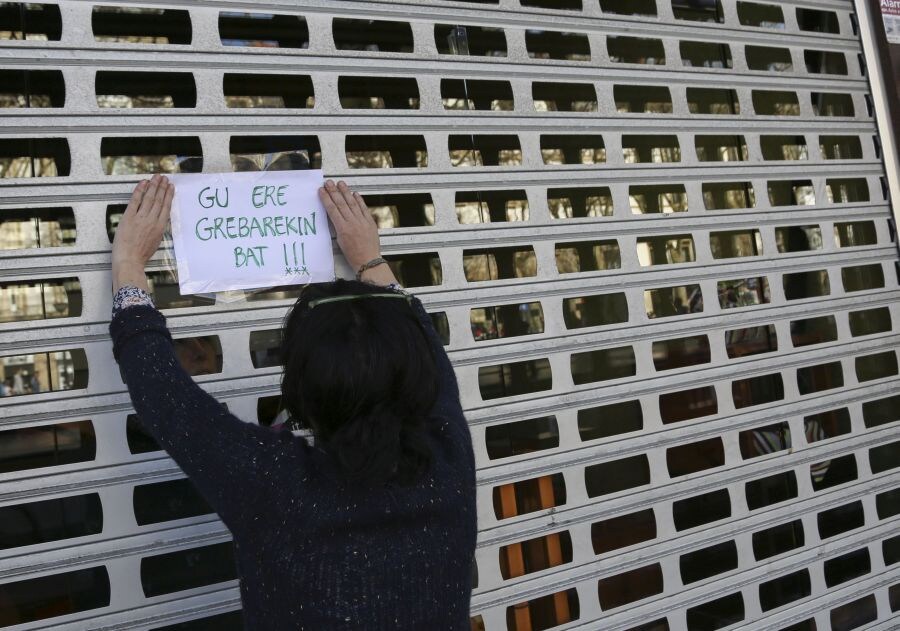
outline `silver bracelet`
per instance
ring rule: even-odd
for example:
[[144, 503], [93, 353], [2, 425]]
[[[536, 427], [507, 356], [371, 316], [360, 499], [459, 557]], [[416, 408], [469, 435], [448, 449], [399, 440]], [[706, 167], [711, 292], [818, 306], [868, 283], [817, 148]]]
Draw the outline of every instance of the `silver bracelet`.
[[362, 281], [362, 274], [369, 269], [376, 267], [382, 264], [387, 264], [387, 261], [382, 257], [377, 257], [363, 264], [358, 270], [356, 274], [356, 281]]

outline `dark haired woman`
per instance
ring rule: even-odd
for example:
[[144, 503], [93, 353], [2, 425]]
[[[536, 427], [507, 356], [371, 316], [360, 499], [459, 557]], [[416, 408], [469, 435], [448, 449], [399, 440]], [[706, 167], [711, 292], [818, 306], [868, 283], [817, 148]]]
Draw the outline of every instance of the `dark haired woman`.
[[378, 232], [363, 199], [342, 183], [327, 182], [319, 194], [335, 227], [339, 246], [363, 282], [345, 281], [309, 286], [294, 306], [284, 326], [282, 396], [292, 421], [313, 431], [314, 446], [302, 437], [238, 420], [193, 382], [178, 363], [164, 317], [152, 306], [144, 266], [160, 244], [175, 188], [163, 176], [138, 184], [117, 231], [113, 247], [113, 289], [115, 293], [111, 331], [116, 355], [140, 421], [183, 470], [229, 528], [234, 540], [246, 628], [265, 631], [355, 629], [467, 630], [476, 529], [474, 458], [452, 368], [428, 317], [418, 300], [399, 291], [390, 269], [380, 257]]

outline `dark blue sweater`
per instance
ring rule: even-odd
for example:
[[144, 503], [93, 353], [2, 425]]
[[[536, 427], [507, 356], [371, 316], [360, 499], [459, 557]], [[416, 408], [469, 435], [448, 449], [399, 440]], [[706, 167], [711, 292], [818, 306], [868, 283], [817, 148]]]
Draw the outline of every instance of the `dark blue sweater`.
[[434, 457], [431, 471], [413, 487], [349, 488], [339, 480], [329, 456], [295, 435], [238, 420], [202, 389], [179, 367], [163, 315], [150, 306], [133, 306], [115, 314], [110, 327], [116, 358], [122, 369], [136, 413], [143, 425], [183, 470], [233, 534], [246, 628], [254, 631], [363, 629], [367, 630], [469, 630], [469, 605], [476, 534], [475, 475], [471, 437], [461, 409], [454, 372], [428, 317], [418, 300], [412, 302], [429, 336], [440, 374], [440, 391], [431, 422]]

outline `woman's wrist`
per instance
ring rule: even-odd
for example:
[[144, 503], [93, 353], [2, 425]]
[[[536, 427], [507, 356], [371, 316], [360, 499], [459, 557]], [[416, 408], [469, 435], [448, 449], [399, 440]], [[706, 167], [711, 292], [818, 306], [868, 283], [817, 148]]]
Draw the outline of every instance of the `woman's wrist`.
[[145, 291], [149, 291], [149, 286], [147, 282], [144, 265], [134, 260], [129, 260], [125, 261], [114, 261], [112, 268], [112, 291], [114, 295], [121, 287], [128, 286], [136, 287]]
[[361, 281], [376, 285], [385, 286], [393, 284], [399, 284], [394, 274], [389, 265], [385, 262], [365, 270], [360, 273], [359, 277]]

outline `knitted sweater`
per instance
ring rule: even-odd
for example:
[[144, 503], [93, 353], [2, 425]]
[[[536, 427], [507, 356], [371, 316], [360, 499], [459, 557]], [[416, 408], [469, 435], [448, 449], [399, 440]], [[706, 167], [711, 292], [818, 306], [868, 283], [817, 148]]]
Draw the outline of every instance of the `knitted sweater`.
[[110, 325], [115, 357], [121, 366], [136, 413], [144, 426], [176, 462], [232, 532], [246, 629], [253, 631], [309, 630], [468, 630], [476, 528], [474, 456], [469, 431], [461, 409], [454, 372], [421, 302], [412, 300], [434, 350], [440, 376], [439, 397], [433, 411], [430, 436], [434, 456], [430, 472], [413, 487], [390, 485], [378, 488], [356, 489], [341, 482], [328, 455], [294, 434], [244, 422], [229, 413], [186, 374], [178, 364], [163, 315], [152, 306], [132, 306], [116, 313]]

